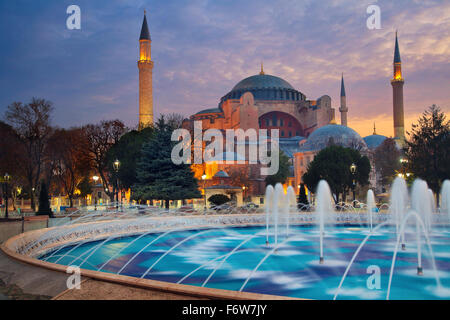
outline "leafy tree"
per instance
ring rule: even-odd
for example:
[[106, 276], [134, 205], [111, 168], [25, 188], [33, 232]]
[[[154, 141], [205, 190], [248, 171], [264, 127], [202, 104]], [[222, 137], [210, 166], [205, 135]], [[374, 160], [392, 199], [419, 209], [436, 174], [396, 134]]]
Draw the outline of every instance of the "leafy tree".
[[215, 194], [211, 196], [208, 199], [209, 203], [210, 202], [214, 204], [212, 205], [219, 206], [231, 201], [231, 199], [225, 195], [221, 194]]
[[15, 102], [8, 106], [5, 115], [5, 119], [13, 128], [23, 148], [22, 161], [22, 166], [27, 184], [27, 191], [30, 196], [32, 209], [35, 210], [35, 195], [33, 191], [37, 189], [42, 174], [45, 157], [44, 151], [46, 144], [52, 130], [50, 126], [50, 117], [53, 110], [52, 103], [43, 99], [33, 98], [31, 102], [27, 104], [20, 102]]
[[405, 150], [408, 161], [408, 168], [415, 176], [427, 181], [428, 185], [437, 196], [437, 203], [439, 203], [439, 192], [443, 181], [450, 178], [450, 123], [446, 118], [445, 114], [437, 105], [432, 105], [429, 109], [425, 111], [419, 119], [417, 124], [413, 124], [411, 132], [408, 132], [409, 138], [406, 142]]
[[394, 139], [390, 138], [386, 138], [382, 144], [375, 149], [374, 156], [374, 160], [376, 168], [380, 172], [383, 185], [390, 185], [395, 177], [401, 166], [400, 159], [401, 155], [401, 151], [397, 146], [397, 144]]
[[135, 188], [134, 198], [138, 200], [165, 200], [165, 208], [169, 209], [169, 200], [180, 200], [196, 198], [201, 198], [201, 194], [198, 189], [197, 181], [194, 177], [194, 174], [189, 165], [185, 164], [175, 165], [171, 158], [171, 152], [176, 143], [171, 141], [171, 137], [173, 129], [167, 124], [163, 116], [157, 122], [154, 135], [149, 142], [144, 143], [142, 150], [142, 156], [136, 168], [138, 182], [135, 184]]
[[[365, 156], [361, 156], [359, 150], [333, 145], [322, 150], [317, 154], [312, 162], [308, 166], [308, 170], [303, 176], [303, 180], [309, 190], [316, 190], [318, 184], [320, 180], [327, 180], [331, 190], [336, 197], [334, 202], [338, 203], [340, 193], [345, 199], [345, 194], [352, 189], [354, 179], [357, 184], [364, 185], [368, 184], [369, 175], [371, 168], [369, 159]], [[358, 167], [354, 176], [351, 172], [350, 167], [353, 163]]]
[[53, 213], [50, 207], [49, 195], [48, 194], [47, 186], [43, 180], [41, 183], [41, 185], [39, 199], [39, 209], [36, 215], [49, 215], [47, 216], [53, 217]]
[[305, 184], [301, 184], [300, 190], [299, 193], [298, 202], [298, 206], [299, 208], [303, 206], [304, 205], [309, 205], [308, 199], [307, 198]]
[[279, 169], [277, 173], [275, 175], [267, 176], [265, 180], [266, 184], [266, 185], [270, 185], [274, 186], [278, 183], [284, 184], [289, 176], [290, 170], [290, 166], [289, 157], [285, 155], [283, 151], [279, 150]]
[[77, 186], [77, 188], [80, 192], [80, 197], [85, 198], [90, 194], [92, 194], [92, 186], [91, 184], [89, 175], [86, 175]]

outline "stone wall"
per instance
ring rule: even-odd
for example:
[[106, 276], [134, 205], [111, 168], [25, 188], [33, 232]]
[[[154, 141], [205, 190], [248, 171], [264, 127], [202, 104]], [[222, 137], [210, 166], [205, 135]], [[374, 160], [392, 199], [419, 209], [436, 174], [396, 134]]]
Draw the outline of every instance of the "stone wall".
[[[6, 222], [0, 222], [0, 243], [1, 243], [14, 236], [22, 233], [22, 220], [13, 220]], [[46, 228], [47, 226], [47, 220], [42, 220], [40, 221], [23, 221], [24, 232], [31, 231]]]

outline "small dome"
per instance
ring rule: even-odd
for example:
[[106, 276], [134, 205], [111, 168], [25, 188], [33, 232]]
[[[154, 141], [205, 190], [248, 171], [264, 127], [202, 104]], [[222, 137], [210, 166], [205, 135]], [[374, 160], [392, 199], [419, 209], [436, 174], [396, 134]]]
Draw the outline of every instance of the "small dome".
[[387, 138], [386, 136], [374, 134], [363, 138], [369, 149], [375, 149], [383, 143]]
[[367, 145], [358, 133], [349, 127], [335, 124], [330, 124], [315, 130], [309, 137], [305, 143], [301, 147], [301, 151], [316, 151], [321, 150], [327, 147], [331, 141], [335, 144], [345, 147], [352, 148], [360, 150], [367, 150]]
[[214, 176], [216, 178], [229, 178], [229, 176], [225, 171], [221, 170], [222, 171], [218, 171]]

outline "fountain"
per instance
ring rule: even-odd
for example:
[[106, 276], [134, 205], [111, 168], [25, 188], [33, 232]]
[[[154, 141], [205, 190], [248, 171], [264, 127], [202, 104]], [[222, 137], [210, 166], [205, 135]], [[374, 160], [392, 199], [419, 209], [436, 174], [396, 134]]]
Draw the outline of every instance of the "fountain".
[[273, 186], [269, 185], [266, 189], [265, 200], [265, 205], [266, 225], [266, 244], [268, 247], [269, 243], [269, 219], [273, 202], [274, 190]]
[[450, 180], [445, 180], [442, 186], [441, 191], [441, 208], [440, 206], [441, 212], [445, 213], [446, 211], [449, 222], [450, 222]]
[[319, 223], [320, 241], [320, 253], [319, 260], [320, 264], [324, 263], [323, 245], [324, 237], [324, 233], [325, 223], [329, 221], [327, 221], [329, 215], [334, 211], [332, 205], [332, 197], [330, 189], [328, 183], [323, 180], [319, 182], [317, 189], [317, 214], [319, 218], [318, 225]]
[[[390, 203], [390, 213], [395, 221], [396, 229], [396, 233], [399, 234], [400, 232], [400, 225], [407, 208], [408, 200], [408, 191], [407, 187], [406, 182], [403, 178], [397, 177], [394, 181], [391, 188]], [[402, 250], [406, 250], [405, 236], [403, 231], [401, 235]]]
[[369, 221], [370, 231], [372, 231], [373, 227], [373, 210], [375, 207], [375, 199], [373, 191], [370, 188], [367, 193], [367, 212], [369, 217]]
[[[347, 298], [354, 299], [380, 299], [391, 296], [409, 299], [450, 299], [450, 276], [446, 266], [450, 265], [450, 231], [440, 223], [444, 217], [446, 226], [450, 218], [450, 180], [442, 185], [440, 210], [436, 205], [434, 198], [425, 181], [418, 179], [414, 181], [410, 195], [404, 179], [396, 178], [392, 186], [389, 204], [382, 204], [375, 213], [375, 196], [372, 190], [367, 191], [367, 204], [359, 203], [361, 211], [345, 203], [335, 205], [327, 181], [319, 181], [315, 195], [315, 208], [309, 207], [307, 211], [297, 208], [295, 190], [290, 186], [285, 191], [281, 184], [266, 189], [265, 208], [256, 213], [245, 212], [243, 208], [233, 208], [225, 213], [219, 210], [188, 214], [173, 210], [168, 211], [140, 206], [124, 206], [123, 212], [100, 210], [96, 212], [80, 209], [80, 216], [71, 221], [51, 229], [28, 233], [19, 241], [13, 242], [10, 246], [14, 252], [45, 261], [47, 266], [52, 264], [73, 265], [119, 277], [128, 276], [165, 282], [181, 283], [193, 286], [282, 295], [293, 297], [319, 299]], [[368, 267], [375, 262], [389, 279], [388, 287], [380, 291], [372, 291], [360, 285]], [[342, 280], [337, 284], [336, 274]], [[327, 247], [325, 260], [325, 238]]]

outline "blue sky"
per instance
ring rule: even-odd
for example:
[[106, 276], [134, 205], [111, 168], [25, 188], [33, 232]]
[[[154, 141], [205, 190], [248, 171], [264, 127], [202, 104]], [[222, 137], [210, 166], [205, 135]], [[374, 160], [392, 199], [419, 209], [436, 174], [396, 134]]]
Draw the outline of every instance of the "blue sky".
[[[435, 103], [448, 113], [450, 109], [450, 2], [401, 0], [391, 1], [331, 0], [238, 0], [107, 0], [0, 0], [0, 118], [8, 105], [14, 101], [28, 102], [33, 96], [45, 98], [54, 103], [53, 124], [66, 127], [120, 117], [130, 128], [137, 124], [138, 100], [138, 42], [144, 7], [147, 11], [152, 41], [152, 57], [155, 62], [154, 75], [154, 102], [156, 114], [176, 112], [188, 116], [202, 109], [216, 107], [220, 98], [242, 79], [258, 73], [261, 60], [266, 72], [283, 78], [312, 100], [326, 94], [331, 95], [333, 107], [339, 108], [340, 76], [344, 71], [349, 112], [349, 124], [363, 135], [370, 134], [375, 120], [379, 131], [388, 136], [392, 135], [392, 92], [389, 80], [392, 76], [392, 66], [395, 30], [399, 30], [399, 39], [405, 80], [405, 113], [407, 128], [427, 106]], [[66, 25], [66, 9], [72, 3], [81, 7], [81, 30], [67, 30]], [[366, 8], [371, 4], [378, 4], [381, 10], [381, 30], [368, 30]]]

